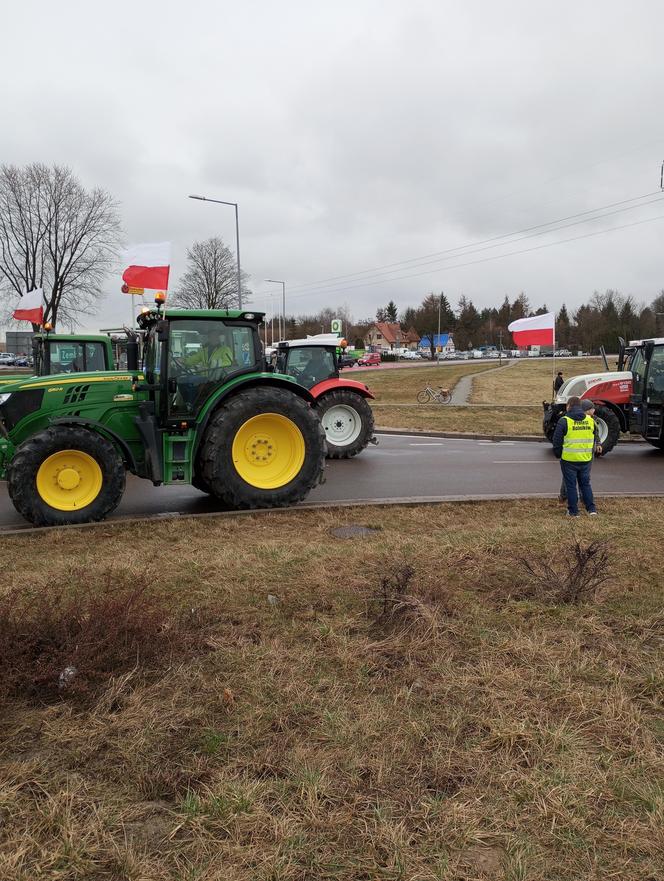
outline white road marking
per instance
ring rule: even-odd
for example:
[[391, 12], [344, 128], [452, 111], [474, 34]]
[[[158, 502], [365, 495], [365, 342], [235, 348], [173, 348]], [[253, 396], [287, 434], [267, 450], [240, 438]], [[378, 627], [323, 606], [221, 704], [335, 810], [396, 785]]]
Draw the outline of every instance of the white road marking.
[[550, 464], [558, 464], [558, 460], [543, 459], [545, 460], [494, 460], [492, 464], [520, 464], [518, 465], [527, 464], [531, 465]]
[[445, 445], [441, 442], [432, 442], [428, 443], [410, 443], [409, 446], [443, 446]]

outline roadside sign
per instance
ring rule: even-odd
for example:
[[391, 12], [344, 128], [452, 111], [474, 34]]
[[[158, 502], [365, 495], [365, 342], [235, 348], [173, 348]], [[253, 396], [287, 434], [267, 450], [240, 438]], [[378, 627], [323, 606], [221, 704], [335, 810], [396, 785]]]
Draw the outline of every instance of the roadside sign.
[[342, 319], [333, 319], [331, 322], [331, 332], [333, 333], [342, 334]]
[[128, 289], [127, 293], [133, 295], [142, 295], [146, 292], [144, 288], [132, 287], [128, 287]]

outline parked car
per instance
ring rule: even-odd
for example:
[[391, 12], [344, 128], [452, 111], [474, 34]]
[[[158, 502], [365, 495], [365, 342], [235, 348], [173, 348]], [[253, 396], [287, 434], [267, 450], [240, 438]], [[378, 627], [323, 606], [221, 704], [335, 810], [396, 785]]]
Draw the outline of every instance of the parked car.
[[380, 353], [367, 353], [359, 359], [358, 358], [357, 365], [360, 366], [380, 366], [381, 362], [381, 357]]
[[338, 357], [338, 364], [339, 368], [353, 367], [357, 365], [358, 361], [358, 358], [345, 354]]
[[12, 353], [2, 352], [0, 354], [0, 366], [15, 366], [15, 357]]
[[421, 360], [422, 356], [419, 352], [415, 351], [408, 350], [402, 354], [402, 358], [406, 360]]

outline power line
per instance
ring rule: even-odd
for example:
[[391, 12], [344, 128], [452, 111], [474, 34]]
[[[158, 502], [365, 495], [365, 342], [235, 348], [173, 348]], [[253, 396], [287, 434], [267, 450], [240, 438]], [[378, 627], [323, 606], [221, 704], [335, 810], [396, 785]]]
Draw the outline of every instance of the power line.
[[[547, 248], [609, 233], [664, 219], [664, 214], [622, 225], [583, 234], [569, 238], [491, 256], [463, 263], [456, 264], [422, 272], [388, 279], [389, 282], [399, 281], [434, 274], [438, 272], [466, 267]], [[359, 288], [368, 287], [386, 283], [386, 280], [382, 279], [377, 281], [368, 281], [353, 285], [346, 285], [333, 290], [324, 291], [323, 293], [337, 293]], [[291, 299], [306, 296], [310, 296], [312, 292], [308, 291], [299, 294], [291, 295]]]
[[[511, 245], [521, 241], [552, 233], [575, 226], [592, 222], [616, 215], [631, 210], [637, 209], [653, 203], [664, 201], [664, 194], [660, 194], [659, 197], [637, 205], [633, 205], [600, 214], [593, 217], [574, 221], [566, 224], [560, 224], [550, 229], [545, 229], [512, 239], [508, 242], [499, 242], [444, 257], [439, 257], [432, 260], [421, 260], [418, 266], [438, 265], [442, 262], [502, 247], [507, 244]], [[305, 293], [324, 293], [329, 289], [338, 287], [337, 283], [332, 282], [317, 288], [308, 289]], [[389, 276], [397, 270], [386, 270], [377, 274], [384, 277], [377, 281], [389, 282], [394, 279]], [[368, 280], [377, 276], [369, 276]]]
[[430, 258], [440, 257], [447, 254], [462, 256], [458, 252], [510, 238], [582, 217], [588, 217], [601, 211], [626, 205], [654, 196], [661, 196], [661, 191], [654, 191], [649, 193], [616, 202], [546, 222], [527, 227], [508, 233], [434, 252], [417, 257], [382, 265], [356, 272], [327, 278], [292, 286], [289, 290], [296, 291], [304, 288], [313, 293], [315, 288], [325, 286], [329, 283], [349, 279], [354, 279], [364, 275], [370, 275], [396, 267], [405, 266], [412, 263], [419, 263]]

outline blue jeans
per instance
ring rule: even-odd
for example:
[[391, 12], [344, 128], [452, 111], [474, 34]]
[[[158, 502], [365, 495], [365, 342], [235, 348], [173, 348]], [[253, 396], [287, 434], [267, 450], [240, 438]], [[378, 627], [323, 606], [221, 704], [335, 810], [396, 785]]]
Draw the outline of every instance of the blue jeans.
[[577, 481], [585, 508], [589, 513], [596, 511], [590, 480], [591, 461], [585, 462], [571, 462], [560, 459], [562, 474], [567, 493], [568, 512], [573, 515], [579, 515], [578, 502]]

